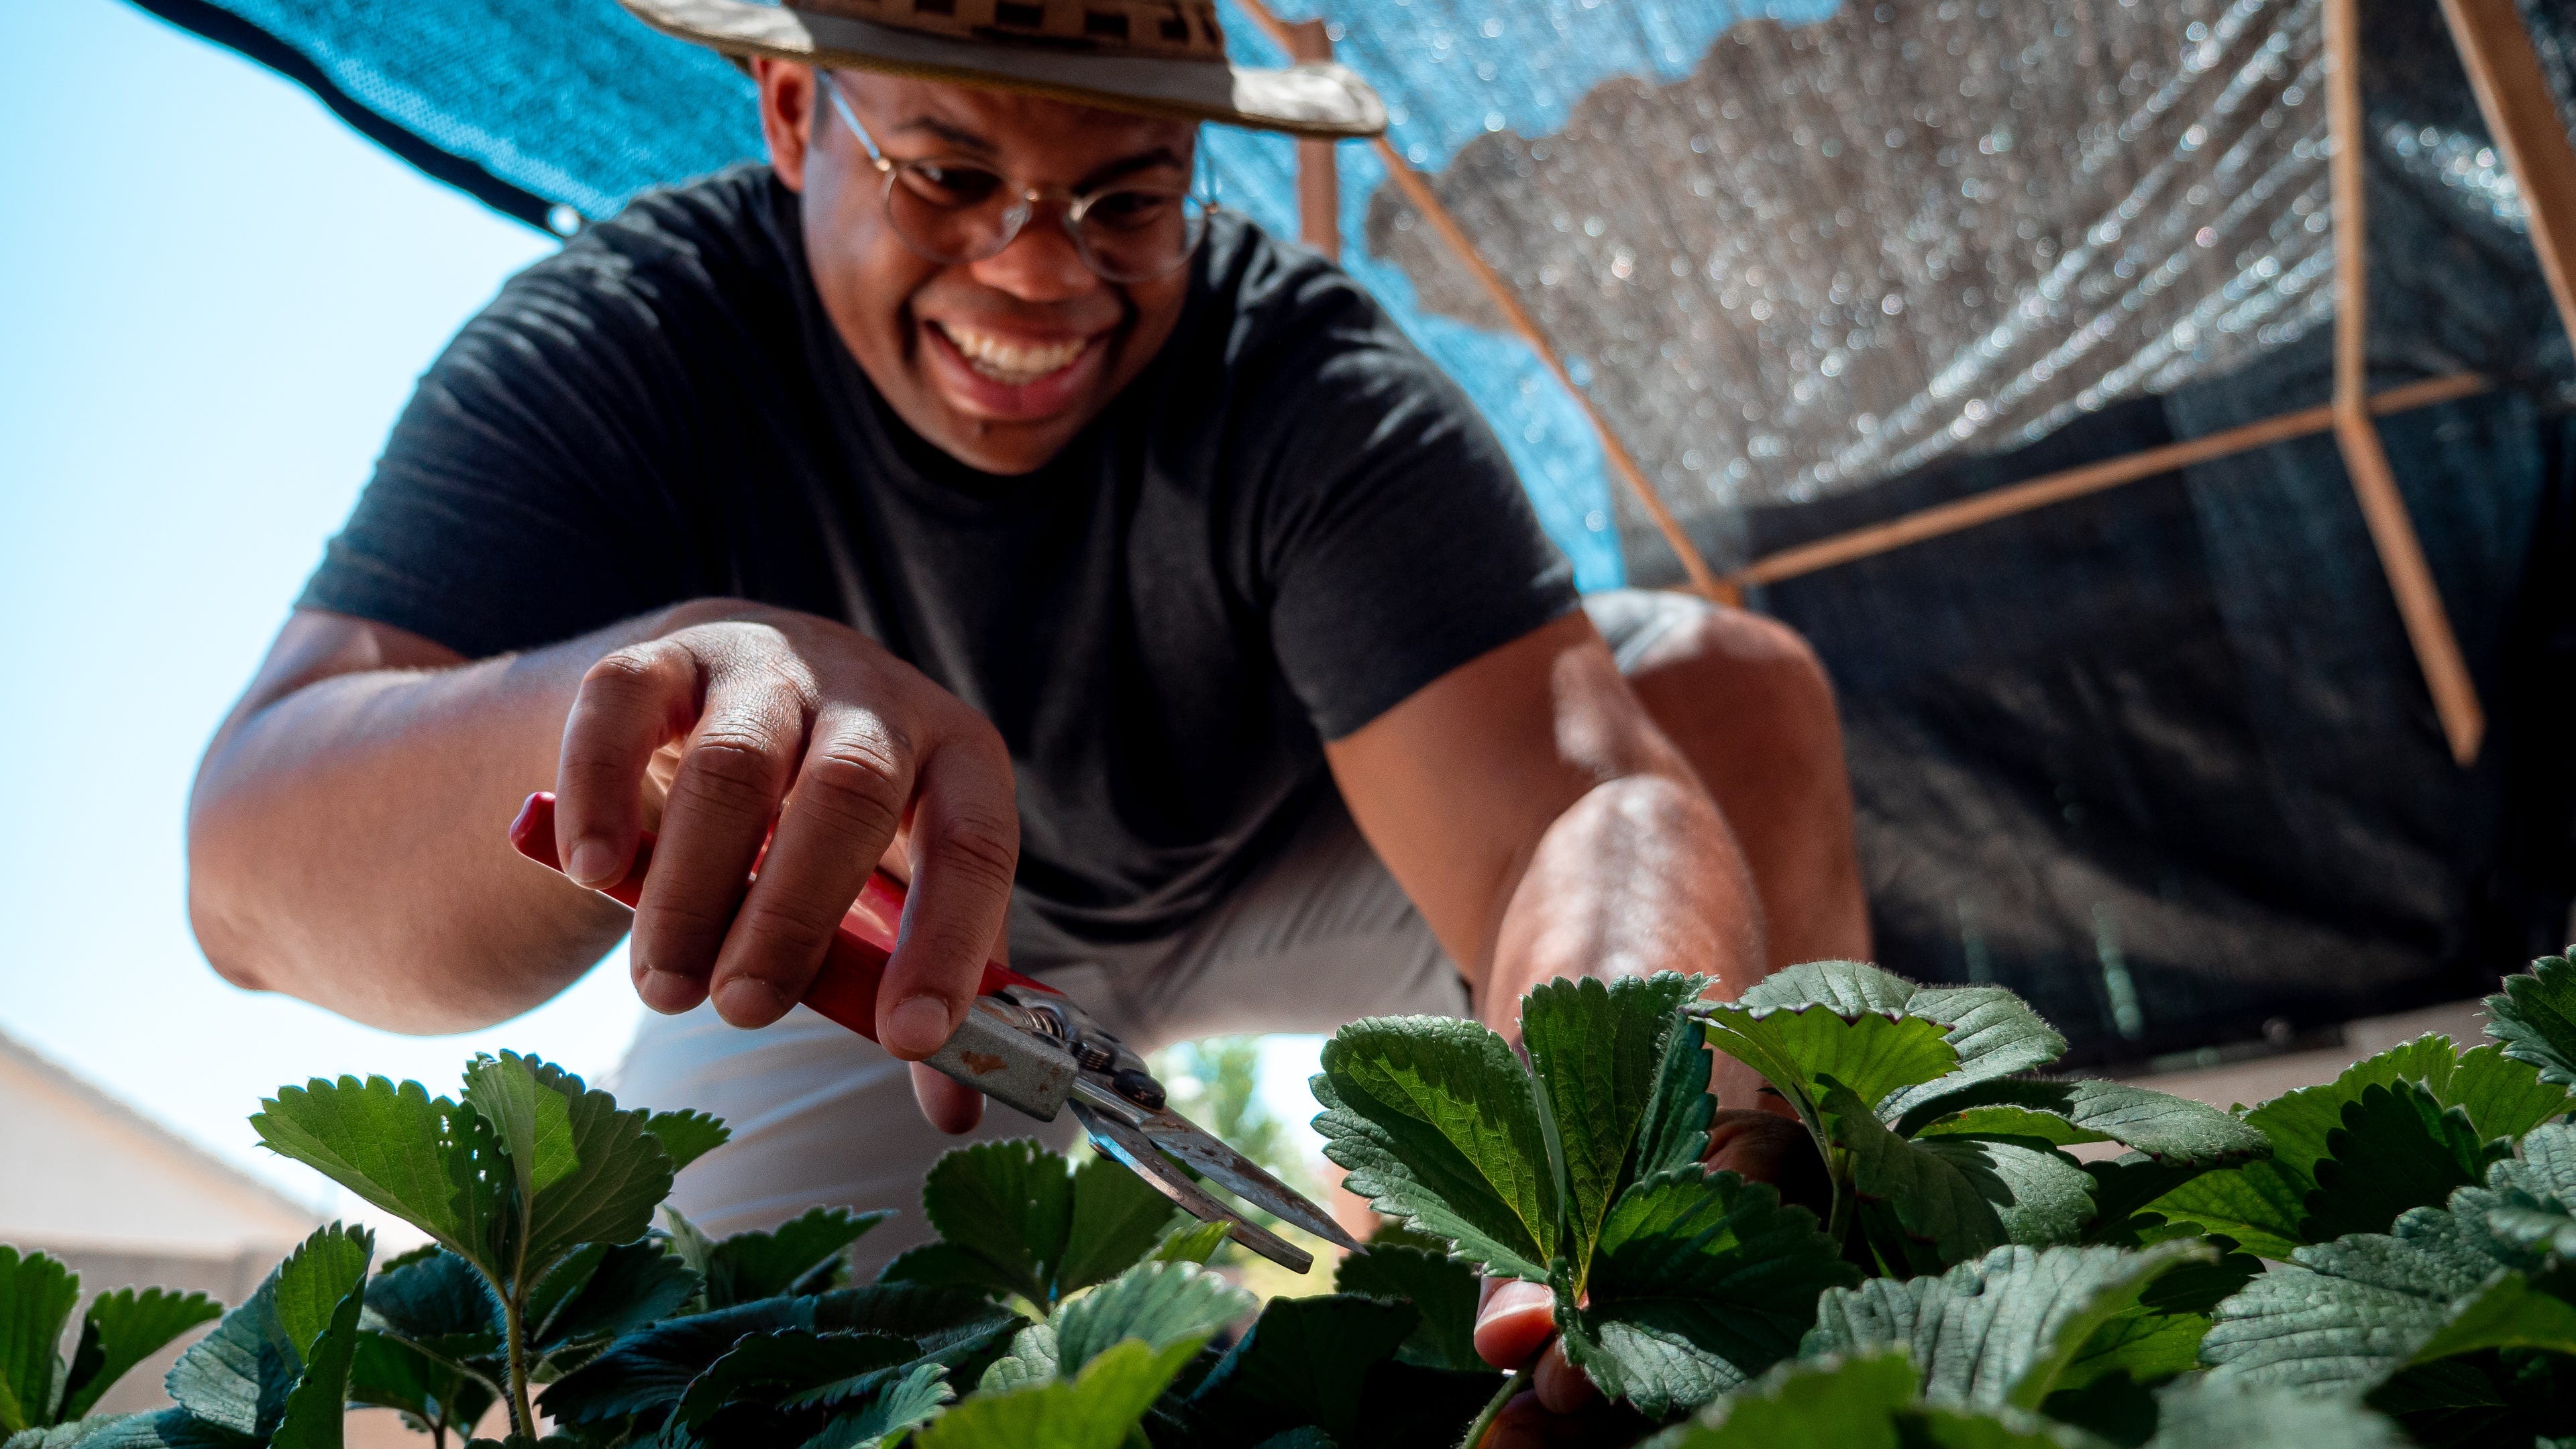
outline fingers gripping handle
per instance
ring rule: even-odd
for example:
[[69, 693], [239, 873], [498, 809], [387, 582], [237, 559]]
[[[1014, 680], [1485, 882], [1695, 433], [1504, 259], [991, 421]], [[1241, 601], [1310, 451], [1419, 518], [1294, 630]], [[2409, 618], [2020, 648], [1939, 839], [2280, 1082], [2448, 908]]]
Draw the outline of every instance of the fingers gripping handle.
[[[804, 1004], [831, 1020], [872, 1040], [877, 1040], [877, 997], [883, 974], [895, 946], [905, 900], [905, 886], [881, 870], [873, 873], [830, 941], [822, 967], [804, 997]], [[547, 791], [531, 795], [510, 827], [510, 841], [522, 855], [560, 872], [555, 830], [555, 796]], [[652, 832], [643, 832], [628, 875], [599, 892], [632, 908], [638, 904], [656, 841]], [[1008, 985], [1051, 991], [1046, 986], [996, 963], [986, 963], [977, 993], [989, 997]]]

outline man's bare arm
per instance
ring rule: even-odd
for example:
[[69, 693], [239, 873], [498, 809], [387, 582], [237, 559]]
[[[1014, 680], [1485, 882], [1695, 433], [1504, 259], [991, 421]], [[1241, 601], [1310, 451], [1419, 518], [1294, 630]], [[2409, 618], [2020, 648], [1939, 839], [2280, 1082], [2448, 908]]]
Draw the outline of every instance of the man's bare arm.
[[[557, 790], [557, 848], [575, 880], [605, 885], [628, 871], [644, 828], [659, 828], [660, 845], [633, 922], [631, 965], [639, 996], [666, 1013], [710, 999], [732, 1025], [766, 1026], [803, 998], [833, 931], [870, 871], [902, 840], [914, 904], [880, 992], [879, 1039], [899, 1058], [926, 1057], [948, 1037], [1003, 926], [1018, 842], [1010, 757], [989, 722], [867, 638], [829, 619], [732, 600], [690, 601], [542, 650], [469, 663], [417, 635], [325, 612], [297, 614], [202, 763], [189, 818], [192, 919], [216, 969], [244, 986], [288, 992], [362, 1021], [402, 1031], [452, 1031], [501, 1020], [551, 997], [593, 964], [628, 924], [628, 915], [513, 853], [503, 831], [529, 791]], [[970, 1125], [981, 1100], [918, 1068], [935, 1083], [924, 1107], [951, 1131]], [[759, 881], [745, 882], [768, 841]]]
[[1592, 623], [1578, 611], [1455, 669], [1326, 751], [1356, 821], [1473, 985], [1480, 1017], [1513, 1036], [1518, 1000], [1532, 985], [1557, 976], [1619, 976], [1665, 969], [1716, 973], [1721, 994], [1732, 995], [1764, 971], [1760, 907], [1740, 849], [1691, 769], [1630, 694]]

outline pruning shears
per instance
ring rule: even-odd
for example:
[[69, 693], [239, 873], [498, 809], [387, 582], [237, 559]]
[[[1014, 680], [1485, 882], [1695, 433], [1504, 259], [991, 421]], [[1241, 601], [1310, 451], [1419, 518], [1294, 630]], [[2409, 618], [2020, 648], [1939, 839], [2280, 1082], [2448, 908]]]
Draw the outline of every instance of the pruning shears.
[[[1064, 994], [998, 963], [988, 962], [970, 1008], [947, 1043], [923, 1063], [1044, 1123], [1069, 1107], [1099, 1152], [1125, 1166], [1198, 1220], [1226, 1224], [1231, 1239], [1296, 1273], [1309, 1270], [1311, 1255], [1253, 1222], [1205, 1190], [1195, 1178], [1204, 1176], [1280, 1219], [1346, 1249], [1358, 1246], [1324, 1211], [1167, 1105], [1167, 1094], [1144, 1060]], [[905, 885], [880, 869], [871, 877], [839, 926], [802, 1004], [840, 1025], [876, 1041], [877, 992], [896, 941], [905, 899]], [[531, 794], [509, 831], [519, 853], [558, 872], [553, 794]], [[633, 908], [639, 900], [656, 840], [645, 831], [628, 875], [598, 892]]]

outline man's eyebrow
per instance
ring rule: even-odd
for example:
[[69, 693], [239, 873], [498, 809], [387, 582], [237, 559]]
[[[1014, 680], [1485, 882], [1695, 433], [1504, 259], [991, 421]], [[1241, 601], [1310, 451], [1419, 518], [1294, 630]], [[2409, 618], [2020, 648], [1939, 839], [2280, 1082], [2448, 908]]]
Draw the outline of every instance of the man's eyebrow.
[[1160, 167], [1186, 170], [1187, 162], [1170, 147], [1158, 147], [1108, 164], [1086, 175], [1075, 190], [1088, 191], [1135, 173]]
[[988, 157], [998, 154], [998, 148], [987, 139], [928, 115], [920, 115], [897, 126], [891, 134], [926, 133], [950, 145]]

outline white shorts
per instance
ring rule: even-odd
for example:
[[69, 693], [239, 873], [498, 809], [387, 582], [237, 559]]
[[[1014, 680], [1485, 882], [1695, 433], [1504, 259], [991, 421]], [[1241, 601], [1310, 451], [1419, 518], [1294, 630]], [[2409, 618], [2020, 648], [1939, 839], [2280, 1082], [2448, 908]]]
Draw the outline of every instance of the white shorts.
[[[1134, 944], [1081, 942], [1015, 903], [1009, 926], [1012, 965], [1073, 997], [1139, 1052], [1209, 1036], [1244, 1033], [1328, 1033], [1361, 1016], [1467, 1013], [1466, 985], [1420, 915], [1357, 830], [1338, 797], [1327, 789], [1287, 839], [1214, 909], [1173, 936]], [[800, 1007], [765, 1030], [736, 1030], [704, 1006], [676, 1017], [648, 1017], [612, 1081], [619, 1098], [658, 1109], [692, 1107], [724, 1118], [733, 1138], [680, 1175], [672, 1202], [697, 1225], [715, 1235], [772, 1225], [818, 1204], [902, 1210], [859, 1244], [862, 1270], [932, 1236], [918, 1209], [921, 1179], [940, 1154], [973, 1141], [1033, 1135], [1061, 1149], [1079, 1133], [1069, 1113], [1046, 1125], [994, 1103], [977, 1132], [953, 1138], [930, 1127], [915, 1108], [906, 1067], [867, 1040]], [[1588, 597], [1585, 605], [1626, 669], [1666, 630], [1709, 606], [1684, 595], [1620, 591]]]

